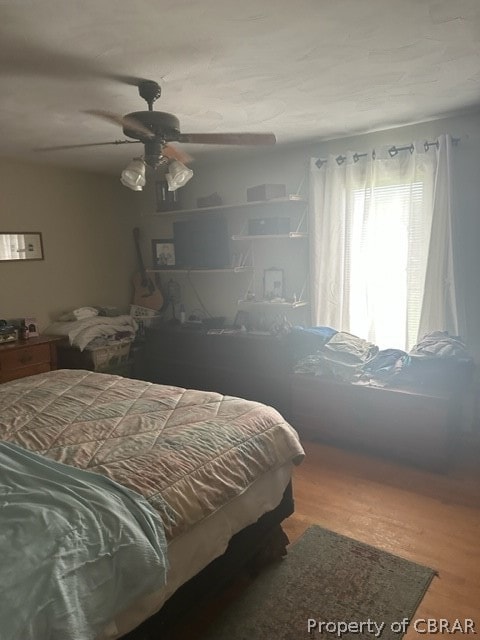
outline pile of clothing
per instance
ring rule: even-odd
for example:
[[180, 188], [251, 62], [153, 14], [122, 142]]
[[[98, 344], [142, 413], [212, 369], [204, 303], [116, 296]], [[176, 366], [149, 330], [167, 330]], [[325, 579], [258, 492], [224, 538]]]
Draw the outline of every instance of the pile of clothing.
[[435, 331], [426, 335], [418, 344], [414, 346], [410, 352], [411, 355], [428, 356], [436, 356], [460, 359], [469, 357], [465, 345], [458, 336], [451, 336], [445, 331]]
[[[345, 382], [423, 391], [440, 392], [468, 387], [471, 382], [474, 372], [474, 362], [461, 338], [449, 335], [447, 331], [437, 331], [429, 333], [408, 352], [395, 348], [381, 350], [374, 344], [346, 332], [338, 332], [328, 327], [317, 327], [313, 329], [303, 329], [296, 327], [292, 333], [292, 338], [300, 348], [301, 357], [295, 362], [293, 368], [295, 373], [320, 376]], [[315, 348], [307, 355], [301, 354], [301, 349], [307, 344], [313, 345], [316, 341]]]
[[319, 376], [324, 376], [349, 382], [353, 382], [359, 378], [363, 367], [378, 354], [378, 347], [367, 341], [346, 332], [334, 332], [326, 341], [320, 349], [314, 353], [302, 358], [294, 368], [294, 372]]
[[113, 307], [81, 307], [61, 315], [58, 321], [50, 325], [45, 331], [46, 335], [63, 336], [68, 337], [70, 345], [76, 347], [80, 350], [91, 350], [121, 342], [134, 340], [138, 326], [134, 318], [129, 315], [122, 315]]

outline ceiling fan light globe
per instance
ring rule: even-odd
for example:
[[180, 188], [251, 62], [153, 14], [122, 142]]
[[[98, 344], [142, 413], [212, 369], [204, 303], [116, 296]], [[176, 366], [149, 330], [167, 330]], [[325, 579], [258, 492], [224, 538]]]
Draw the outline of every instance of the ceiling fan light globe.
[[136, 186], [131, 184], [123, 179], [121, 176], [120, 181], [122, 184], [123, 185], [129, 188], [134, 191], [143, 191], [143, 186], [137, 185]]
[[191, 179], [193, 175], [193, 171], [187, 167], [177, 160], [173, 160], [169, 165], [169, 169], [165, 176], [168, 186], [169, 191], [174, 191], [179, 188], [183, 186]]
[[134, 158], [122, 172], [121, 179], [121, 183], [135, 191], [142, 190], [146, 183], [145, 172], [145, 162], [140, 158]]

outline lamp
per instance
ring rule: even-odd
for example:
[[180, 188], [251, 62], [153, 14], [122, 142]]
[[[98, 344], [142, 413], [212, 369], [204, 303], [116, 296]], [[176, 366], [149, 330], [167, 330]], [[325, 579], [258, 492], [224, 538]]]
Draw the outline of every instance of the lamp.
[[145, 173], [146, 167], [144, 160], [141, 158], [134, 158], [122, 172], [120, 180], [123, 185], [135, 191], [142, 191], [146, 183]]
[[174, 191], [180, 187], [184, 186], [191, 178], [193, 175], [193, 171], [177, 160], [173, 160], [169, 165], [169, 170], [165, 175], [168, 185], [168, 191]]

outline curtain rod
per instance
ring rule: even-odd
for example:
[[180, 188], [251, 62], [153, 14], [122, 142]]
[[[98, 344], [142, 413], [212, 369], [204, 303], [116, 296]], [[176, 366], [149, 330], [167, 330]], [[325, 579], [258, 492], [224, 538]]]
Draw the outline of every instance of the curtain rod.
[[[394, 157], [401, 151], [409, 150], [412, 154], [414, 150], [414, 144], [410, 143], [409, 145], [398, 147], [394, 145], [389, 148], [388, 151], [390, 157]], [[439, 141], [437, 140], [433, 142], [424, 141], [424, 149], [426, 153], [432, 146], [439, 148]], [[353, 158], [354, 162], [358, 162], [360, 158], [369, 156], [369, 153], [354, 153]], [[346, 160], [346, 156], [342, 155], [336, 156], [336, 161], [339, 166], [343, 164]], [[315, 164], [319, 168], [328, 161], [325, 159], [318, 159]], [[452, 138], [452, 144], [456, 146], [460, 142], [460, 138]], [[375, 159], [375, 149], [372, 150], [372, 158]]]

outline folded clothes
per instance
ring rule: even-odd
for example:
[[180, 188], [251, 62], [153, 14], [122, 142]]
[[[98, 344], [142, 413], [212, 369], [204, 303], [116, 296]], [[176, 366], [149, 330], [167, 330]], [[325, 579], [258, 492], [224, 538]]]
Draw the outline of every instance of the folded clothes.
[[98, 316], [99, 312], [95, 307], [81, 307], [69, 312], [65, 313], [60, 316], [59, 321], [64, 322], [71, 322], [84, 319]]
[[362, 374], [362, 367], [372, 360], [378, 353], [378, 347], [374, 344], [346, 332], [336, 332], [320, 350], [300, 360], [294, 370], [298, 373], [309, 374], [328, 377], [347, 382], [353, 382], [359, 380]]
[[325, 357], [345, 364], [356, 365], [363, 365], [373, 358], [378, 353], [379, 348], [374, 344], [347, 332], [338, 332], [330, 338], [324, 348]]

